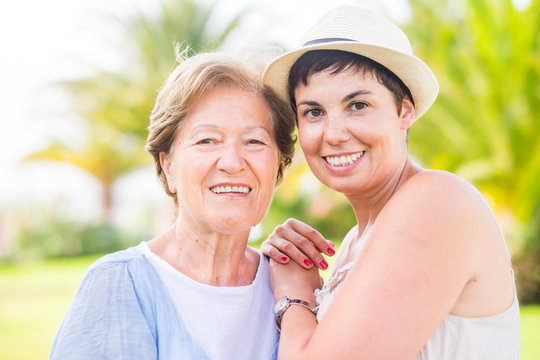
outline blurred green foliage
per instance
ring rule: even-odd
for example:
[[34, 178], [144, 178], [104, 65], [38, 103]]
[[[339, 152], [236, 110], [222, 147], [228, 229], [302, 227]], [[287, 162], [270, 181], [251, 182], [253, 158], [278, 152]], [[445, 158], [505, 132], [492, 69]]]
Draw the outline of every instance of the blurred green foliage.
[[116, 227], [109, 223], [105, 222], [88, 223], [72, 219], [63, 212], [61, 207], [56, 203], [53, 207], [29, 210], [20, 215], [11, 218], [11, 240], [10, 249], [0, 256], [0, 262], [26, 262], [50, 258], [71, 257], [83, 255], [105, 253], [123, 249], [136, 244], [143, 240], [144, 233], [132, 233], [127, 230]]
[[497, 215], [515, 257], [515, 268], [522, 301], [540, 301], [540, 198], [540, 120], [537, 115], [540, 111], [540, 1], [534, 0], [524, 9], [517, 9], [511, 0], [410, 0], [414, 18], [405, 28], [417, 55], [433, 69], [440, 82], [440, 95], [430, 111], [411, 129], [410, 152], [426, 166], [450, 171], [469, 180], [484, 194]]

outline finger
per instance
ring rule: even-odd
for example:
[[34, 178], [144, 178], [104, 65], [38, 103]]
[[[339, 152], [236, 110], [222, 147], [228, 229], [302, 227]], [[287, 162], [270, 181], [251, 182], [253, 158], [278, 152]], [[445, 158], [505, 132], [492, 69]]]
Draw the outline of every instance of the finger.
[[267, 256], [272, 260], [279, 263], [284, 264], [288, 263], [289, 261], [289, 257], [284, 254], [268, 242], [263, 242], [260, 249], [263, 254]]
[[315, 264], [319, 268], [324, 270], [328, 268], [328, 264], [313, 243], [297, 232], [288, 227], [284, 227], [276, 230], [275, 234], [272, 235], [272, 244], [283, 253], [304, 268], [309, 269]]
[[[311, 269], [313, 266], [313, 261], [315, 260], [310, 259], [310, 255], [308, 255], [299, 250], [299, 248], [292, 242], [298, 242], [298, 239], [291, 240], [292, 236], [288, 236], [288, 238], [284, 239], [280, 237], [276, 237], [273, 242], [273, 245], [282, 253], [301, 266], [306, 269]], [[311, 252], [312, 254], [314, 253], [320, 256], [318, 252], [314, 248]]]
[[326, 240], [322, 234], [312, 227], [294, 218], [290, 218], [283, 224], [287, 227], [289, 227], [294, 230], [313, 243], [314, 247], [321, 253], [325, 253], [326, 255], [333, 256], [335, 253], [334, 245], [332, 241]]

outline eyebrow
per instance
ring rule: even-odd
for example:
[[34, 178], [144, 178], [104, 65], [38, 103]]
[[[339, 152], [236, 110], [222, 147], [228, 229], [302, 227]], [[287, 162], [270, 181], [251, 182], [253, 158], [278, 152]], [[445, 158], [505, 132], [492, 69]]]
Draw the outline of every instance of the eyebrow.
[[359, 95], [371, 95], [374, 93], [368, 90], [358, 90], [348, 95], [343, 98], [342, 103], [348, 102], [349, 101]]
[[[372, 92], [368, 90], [359, 90], [345, 96], [342, 100], [341, 102], [344, 103], [349, 101], [359, 95], [373, 95], [373, 92]], [[297, 106], [303, 105], [312, 106], [320, 106], [319, 102], [307, 100], [306, 101], [302, 101], [297, 104]]]
[[320, 106], [320, 104], [318, 102], [314, 101], [302, 101], [297, 104], [297, 107], [301, 105], [314, 106]]

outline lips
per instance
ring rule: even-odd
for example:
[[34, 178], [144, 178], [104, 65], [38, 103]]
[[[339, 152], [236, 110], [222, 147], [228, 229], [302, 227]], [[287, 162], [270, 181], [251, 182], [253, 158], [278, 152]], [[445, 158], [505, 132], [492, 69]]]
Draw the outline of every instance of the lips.
[[326, 156], [322, 158], [326, 161], [326, 162], [332, 166], [337, 167], [341, 167], [350, 165], [357, 161], [358, 159], [362, 158], [365, 153], [365, 151], [360, 152], [346, 155], [334, 156]]

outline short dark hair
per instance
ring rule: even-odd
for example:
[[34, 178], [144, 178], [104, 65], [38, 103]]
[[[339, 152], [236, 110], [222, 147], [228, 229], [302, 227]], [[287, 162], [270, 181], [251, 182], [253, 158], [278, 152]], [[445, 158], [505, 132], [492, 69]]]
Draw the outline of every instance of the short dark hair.
[[345, 51], [337, 50], [313, 50], [307, 52], [300, 57], [290, 69], [288, 80], [288, 88], [291, 104], [296, 113], [296, 103], [294, 92], [301, 81], [306, 86], [309, 77], [314, 74], [329, 69], [331, 74], [336, 74], [344, 70], [353, 69], [363, 73], [370, 73], [384, 86], [392, 93], [399, 113], [400, 113], [403, 99], [407, 98], [415, 105], [410, 91], [400, 78], [387, 68], [379, 63], [361, 55]]

